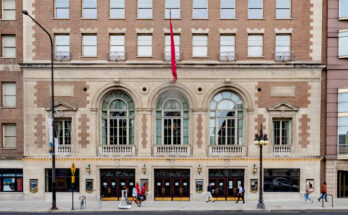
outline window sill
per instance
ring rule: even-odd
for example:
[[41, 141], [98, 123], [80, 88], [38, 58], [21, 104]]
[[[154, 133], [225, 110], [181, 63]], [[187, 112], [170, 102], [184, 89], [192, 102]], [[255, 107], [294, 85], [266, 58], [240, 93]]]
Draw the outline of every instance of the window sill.
[[153, 58], [153, 56], [136, 56], [136, 58]]
[[136, 18], [136, 20], [153, 20], [153, 18]]
[[293, 20], [293, 18], [289, 17], [291, 18], [275, 18], [275, 20]]
[[13, 59], [11, 60], [16, 59], [17, 59], [17, 57], [0, 57], [0, 59]]
[[17, 19], [0, 19], [0, 21], [17, 21]]
[[107, 18], [110, 20], [126, 20], [126, 18]]
[[247, 56], [247, 58], [264, 58], [264, 56]]
[[237, 18], [220, 18], [220, 20], [237, 20]]
[[339, 20], [342, 21], [348, 21], [348, 17], [339, 17]]
[[12, 107], [0, 106], [0, 109], [16, 109], [16, 107]]
[[70, 20], [70, 18], [53, 18], [53, 20]]
[[339, 59], [347, 59], [348, 57], [348, 55], [344, 55], [342, 56], [338, 56]]
[[[180, 18], [171, 18], [171, 20], [183, 20]], [[164, 18], [164, 20], [170, 20], [170, 18]]]
[[192, 20], [208, 20], [210, 18], [192, 18]]
[[82, 20], [98, 20], [98, 18], [79, 18]]
[[80, 56], [80, 58], [97, 58], [99, 56]]
[[209, 58], [209, 56], [190, 56], [193, 58]]
[[5, 148], [3, 147], [1, 148], [0, 149], [1, 150], [19, 150], [15, 147], [13, 147], [9, 148], [11, 147], [6, 148], [5, 146]]
[[248, 20], [264, 20], [264, 18], [248, 18]]

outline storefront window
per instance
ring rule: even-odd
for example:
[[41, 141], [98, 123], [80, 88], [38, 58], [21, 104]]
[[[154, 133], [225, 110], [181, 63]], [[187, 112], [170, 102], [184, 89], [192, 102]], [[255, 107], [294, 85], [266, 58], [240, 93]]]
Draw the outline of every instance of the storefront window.
[[299, 192], [300, 190], [300, 169], [265, 169], [264, 172], [264, 192]]
[[[70, 169], [56, 169], [56, 191], [59, 192], [71, 192], [71, 176], [72, 174]], [[45, 169], [45, 192], [52, 192], [52, 169]], [[76, 169], [75, 175], [74, 192], [79, 192], [79, 169]]]
[[23, 170], [21, 169], [0, 169], [0, 192], [23, 192]]

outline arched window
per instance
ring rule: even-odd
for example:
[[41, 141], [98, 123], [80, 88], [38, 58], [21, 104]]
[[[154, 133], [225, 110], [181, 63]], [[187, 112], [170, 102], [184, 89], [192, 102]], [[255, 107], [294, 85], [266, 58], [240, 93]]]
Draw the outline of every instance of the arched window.
[[189, 144], [189, 106], [185, 98], [179, 94], [173, 95], [163, 94], [159, 99], [156, 106], [156, 145], [185, 145]]
[[210, 145], [243, 145], [243, 118], [244, 112], [243, 103], [239, 96], [231, 92], [225, 91], [215, 95], [210, 104]]
[[101, 113], [102, 119], [101, 127], [102, 139], [102, 145], [130, 145], [134, 144], [134, 105], [133, 101], [130, 96], [126, 93], [122, 91], [113, 91], [107, 95], [103, 101]]

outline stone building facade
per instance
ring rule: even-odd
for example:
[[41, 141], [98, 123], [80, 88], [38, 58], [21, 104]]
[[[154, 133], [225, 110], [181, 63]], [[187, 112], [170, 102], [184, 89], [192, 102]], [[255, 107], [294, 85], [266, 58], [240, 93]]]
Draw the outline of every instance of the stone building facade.
[[344, 106], [346, 91], [348, 85], [347, 78], [348, 63], [347, 58], [348, 51], [347, 46], [348, 39], [347, 35], [348, 23], [347, 21], [348, 17], [347, 11], [348, 7], [347, 1], [331, 0], [328, 3], [328, 32], [327, 39], [328, 43], [327, 54], [327, 97], [326, 148], [326, 179], [328, 183], [328, 192], [332, 194], [336, 197], [348, 197], [348, 179], [347, 156], [348, 152], [345, 123], [347, 108]]
[[[302, 198], [306, 182], [313, 185], [313, 193], [318, 194], [322, 176], [321, 129], [321, 98], [322, 84], [323, 2], [319, 0], [259, 1], [221, 1], [213, 0], [171, 1], [180, 3], [171, 5], [173, 17], [172, 21], [177, 44], [177, 64], [178, 80], [173, 84], [170, 63], [167, 59], [166, 38], [169, 32], [169, 20], [165, 13], [170, 1], [160, 0], [99, 1], [95, 4], [72, 0], [65, 4], [59, 4], [55, 1], [25, 0], [22, 6], [55, 37], [55, 105], [58, 137], [56, 166], [57, 170], [58, 200], [66, 198], [69, 194], [70, 167], [73, 162], [78, 170], [75, 191], [93, 200], [101, 196], [109, 200], [119, 199], [121, 186], [131, 189], [137, 183], [148, 182], [148, 192], [150, 200], [204, 200], [207, 186], [210, 182], [216, 191], [214, 197], [219, 200], [231, 200], [235, 198], [235, 190], [238, 184], [244, 185], [247, 199], [258, 199], [259, 147], [254, 144], [254, 136], [260, 132], [260, 125], [269, 138], [269, 145], [263, 147], [265, 198]], [[24, 132], [24, 158], [17, 164], [23, 166], [23, 199], [50, 199], [51, 157], [49, 153], [49, 142], [48, 120], [50, 116], [50, 83], [49, 44], [45, 35], [29, 18], [23, 17], [23, 98], [25, 127]]]

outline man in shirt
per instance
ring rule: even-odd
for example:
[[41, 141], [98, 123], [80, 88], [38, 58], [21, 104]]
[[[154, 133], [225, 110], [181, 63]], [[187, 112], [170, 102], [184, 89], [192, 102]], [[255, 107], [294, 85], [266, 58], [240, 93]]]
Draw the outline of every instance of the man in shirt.
[[243, 205], [245, 203], [244, 196], [244, 189], [240, 183], [238, 186], [238, 198], [236, 203], [238, 203], [241, 197], [243, 200]]

